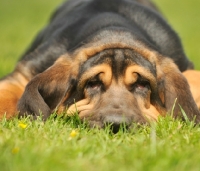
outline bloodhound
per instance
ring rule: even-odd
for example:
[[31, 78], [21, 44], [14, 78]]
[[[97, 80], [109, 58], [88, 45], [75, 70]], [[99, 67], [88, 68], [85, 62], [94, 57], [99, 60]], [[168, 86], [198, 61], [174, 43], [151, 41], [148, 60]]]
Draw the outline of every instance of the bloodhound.
[[200, 92], [198, 88], [200, 73], [193, 70], [193, 65], [188, 59], [185, 54], [180, 40], [176, 33], [167, 23], [158, 10], [155, 5], [148, 0], [68, 0], [59, 7], [52, 16], [49, 25], [40, 32], [32, 44], [20, 59], [12, 73], [1, 79], [0, 84], [0, 116], [3, 117], [5, 113], [7, 118], [17, 115], [20, 117], [30, 115], [34, 118], [42, 114], [44, 121], [56, 110], [57, 113], [61, 113], [67, 110], [68, 114], [77, 110], [81, 119], [85, 119], [92, 125], [102, 127], [108, 123], [118, 126], [122, 123], [129, 125], [134, 122], [139, 123], [145, 123], [152, 120], [156, 120], [160, 116], [164, 116], [172, 111], [174, 117], [182, 117], [182, 108], [190, 120], [200, 121]]

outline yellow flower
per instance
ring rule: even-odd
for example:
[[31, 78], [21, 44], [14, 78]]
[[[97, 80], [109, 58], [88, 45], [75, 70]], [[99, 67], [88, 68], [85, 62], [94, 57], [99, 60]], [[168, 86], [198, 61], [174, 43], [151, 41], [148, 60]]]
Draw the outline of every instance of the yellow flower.
[[14, 154], [17, 154], [19, 152], [19, 148], [18, 147], [14, 147], [12, 150], [13, 155]]
[[18, 126], [23, 129], [25, 129], [27, 126], [27, 124], [21, 123], [19, 123]]
[[73, 138], [77, 136], [78, 134], [79, 133], [75, 130], [72, 130], [70, 134], [70, 137]]

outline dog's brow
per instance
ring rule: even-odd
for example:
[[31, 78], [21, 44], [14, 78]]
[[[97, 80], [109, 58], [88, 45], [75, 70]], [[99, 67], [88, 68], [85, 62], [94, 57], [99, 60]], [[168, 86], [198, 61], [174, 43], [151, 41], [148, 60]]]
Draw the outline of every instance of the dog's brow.
[[112, 76], [112, 71], [110, 65], [106, 64], [100, 64], [102, 65], [98, 65], [91, 68], [87, 71], [84, 73], [83, 74], [80, 79], [79, 84], [80, 87], [83, 87], [88, 79], [90, 79], [97, 75], [97, 74], [103, 74], [103, 76], [101, 75], [101, 79], [102, 79], [101, 81], [103, 82], [105, 86], [109, 86], [111, 82]]
[[[155, 87], [156, 79], [152, 73], [147, 69], [138, 65], [130, 65], [132, 66], [128, 66], [125, 72], [124, 80], [125, 84], [128, 84], [126, 85], [134, 83], [136, 81], [135, 78], [136, 79], [134, 75], [132, 74], [137, 73], [144, 77], [148, 80], [150, 81], [151, 86]], [[133, 78], [134, 77], [134, 80]]]
[[151, 58], [150, 56], [145, 57], [141, 54], [137, 52], [130, 50], [126, 49], [124, 52], [125, 56], [129, 58], [126, 61], [126, 62], [129, 66], [134, 65], [136, 64], [145, 68], [150, 72], [155, 75], [156, 75], [156, 61], [151, 60], [153, 61], [151, 63], [148, 58], [148, 57]]

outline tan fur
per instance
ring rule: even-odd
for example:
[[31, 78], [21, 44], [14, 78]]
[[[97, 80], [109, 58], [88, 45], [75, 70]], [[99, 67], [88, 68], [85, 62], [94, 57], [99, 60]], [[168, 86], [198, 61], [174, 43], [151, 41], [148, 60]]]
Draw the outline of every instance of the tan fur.
[[147, 107], [145, 107], [145, 103], [144, 99], [138, 98], [139, 108], [140, 106], [141, 114], [149, 121], [157, 121], [159, 116], [161, 116], [161, 113], [151, 104]]
[[6, 118], [10, 118], [16, 115], [17, 113], [17, 104], [23, 92], [25, 87], [28, 82], [28, 80], [20, 74], [19, 73], [15, 73], [15, 74], [11, 76], [6, 80], [0, 81], [0, 120], [6, 113]]
[[124, 83], [127, 85], [133, 84], [137, 79], [137, 76], [134, 74], [139, 74], [141, 75], [150, 81], [150, 85], [151, 83], [152, 87], [156, 87], [155, 86], [156, 81], [155, 78], [150, 71], [145, 68], [138, 65], [132, 65], [130, 66], [129, 66], [126, 70], [124, 78]]
[[80, 87], [83, 87], [86, 81], [90, 79], [100, 73], [99, 78], [100, 76], [101, 81], [107, 86], [109, 86], [111, 82], [112, 74], [111, 67], [107, 64], [102, 64], [97, 66], [96, 66], [89, 69], [89, 71], [85, 72], [82, 76], [79, 82]]
[[200, 109], [200, 71], [192, 70], [186, 70], [188, 71], [183, 72], [183, 74], [186, 78], [189, 84], [191, 92], [196, 103], [199, 109]]
[[[101, 34], [96, 37], [93, 41], [93, 43], [87, 44], [74, 52], [73, 56], [75, 56], [76, 60], [82, 62], [86, 61], [88, 59], [98, 53], [104, 51], [102, 50], [119, 48], [124, 49], [131, 49], [140, 54], [151, 62], [153, 62], [157, 61], [158, 54], [154, 51], [145, 46], [142, 42], [138, 41], [135, 41], [135, 38], [131, 39], [131, 37], [134, 37], [129, 33], [125, 33], [117, 31], [111, 31], [113, 32], [107, 31], [102, 31]], [[104, 39], [100, 39], [103, 35]], [[100, 36], [99, 38], [97, 37]]]

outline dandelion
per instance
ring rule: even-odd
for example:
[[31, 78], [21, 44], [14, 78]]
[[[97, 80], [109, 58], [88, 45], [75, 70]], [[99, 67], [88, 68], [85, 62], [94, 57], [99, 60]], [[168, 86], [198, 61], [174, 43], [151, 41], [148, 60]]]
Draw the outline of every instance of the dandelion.
[[25, 129], [27, 126], [27, 124], [21, 123], [19, 123], [18, 126], [23, 129]]
[[14, 147], [12, 150], [13, 155], [14, 154], [17, 154], [19, 152], [19, 148], [18, 147]]
[[74, 130], [72, 130], [70, 134], [70, 137], [73, 138], [77, 136], [78, 135], [78, 131]]

